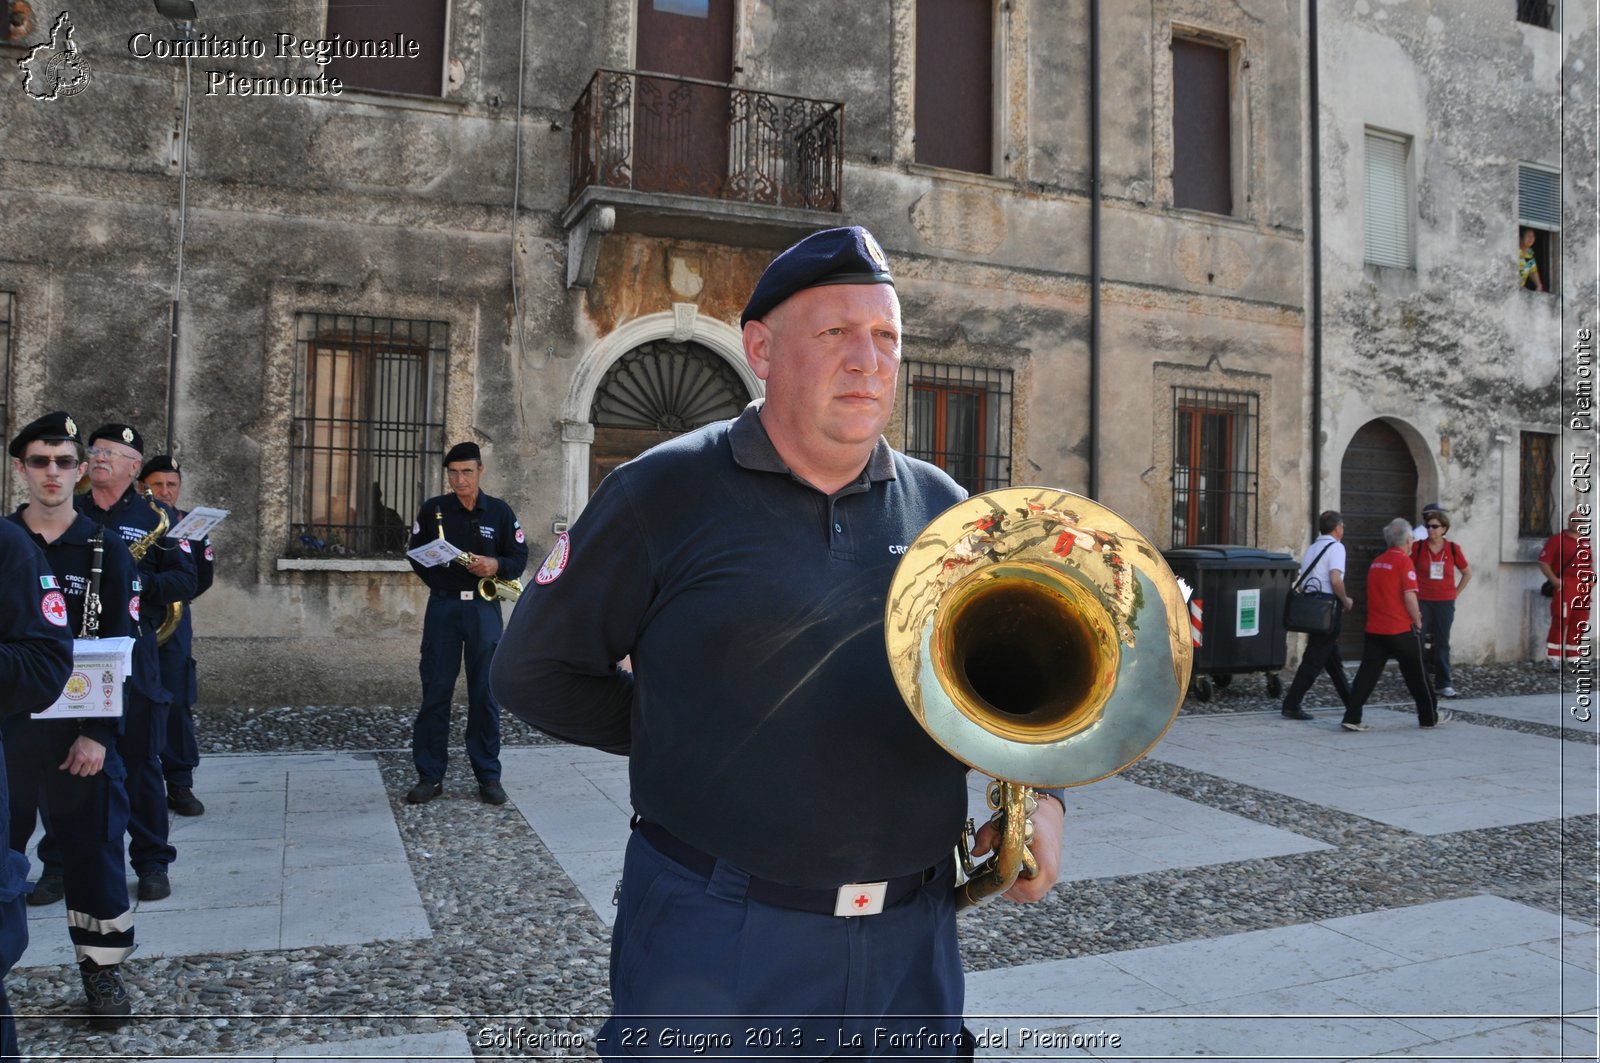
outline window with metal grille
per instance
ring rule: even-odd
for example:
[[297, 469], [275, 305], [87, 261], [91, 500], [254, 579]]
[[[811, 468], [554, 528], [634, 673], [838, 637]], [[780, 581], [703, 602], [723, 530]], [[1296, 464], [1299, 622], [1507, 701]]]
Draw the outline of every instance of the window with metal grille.
[[1233, 212], [1232, 171], [1232, 56], [1229, 48], [1194, 40], [1175, 38], [1171, 41], [1173, 92], [1173, 202], [1176, 207], [1226, 214]]
[[438, 322], [308, 313], [298, 315], [296, 405], [292, 444], [292, 504], [289, 556], [394, 556], [406, 546], [412, 517], [426, 498], [440, 491], [449, 326]]
[[[1528, 164], [1518, 164], [1519, 257], [1518, 286], [1551, 292], [1556, 290], [1559, 238], [1561, 227], [1561, 179], [1559, 171]], [[1521, 259], [1530, 233], [1532, 237], [1531, 250], [1538, 281], [1525, 269]]]
[[[10, 374], [12, 355], [13, 316], [15, 300], [14, 293], [0, 290], [0, 437], [8, 440], [14, 435], [9, 397], [11, 393]], [[11, 494], [13, 477], [7, 475], [0, 484], [0, 505], [6, 512], [11, 509]]]
[[1258, 533], [1259, 396], [1249, 392], [1182, 387], [1173, 388], [1172, 547], [1208, 544], [1255, 545]]
[[994, 169], [993, 119], [994, 109], [994, 0], [918, 0], [916, 9], [914, 114], [916, 162], [968, 172], [990, 174]]
[[327, 0], [326, 37], [341, 37], [344, 43], [371, 41], [388, 44], [401, 35], [418, 46], [416, 58], [363, 54], [335, 57], [327, 67], [328, 76], [339, 78], [347, 87], [432, 96], [443, 95], [444, 57], [449, 5], [447, 0], [386, 0], [378, 4], [370, 0]]
[[1518, 21], [1545, 29], [1553, 29], [1556, 4], [1553, 0], [1516, 0], [1516, 17]]
[[936, 464], [970, 492], [975, 493], [1011, 485], [1012, 371], [1003, 369], [907, 362], [901, 368], [906, 391], [906, 454]]
[[1548, 538], [1553, 532], [1556, 434], [1525, 431], [1521, 433], [1519, 488], [1518, 533], [1519, 538]]
[[1365, 138], [1365, 261], [1376, 265], [1403, 268], [1412, 268], [1412, 229], [1410, 215], [1410, 138], [1367, 128]]

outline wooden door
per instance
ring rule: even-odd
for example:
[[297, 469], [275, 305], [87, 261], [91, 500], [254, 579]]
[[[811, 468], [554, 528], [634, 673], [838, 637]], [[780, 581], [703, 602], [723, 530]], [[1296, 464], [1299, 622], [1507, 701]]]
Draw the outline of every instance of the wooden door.
[[1417, 469], [1406, 442], [1397, 430], [1382, 421], [1371, 421], [1354, 435], [1342, 459], [1340, 508], [1346, 527], [1343, 543], [1347, 551], [1346, 592], [1356, 600], [1354, 609], [1345, 615], [1340, 648], [1348, 662], [1360, 659], [1366, 616], [1366, 586], [1368, 569], [1372, 561], [1387, 548], [1383, 536], [1383, 526], [1398, 516], [1414, 523], [1417, 513]]
[[732, 79], [733, 29], [733, 0], [638, 0], [635, 66], [641, 72], [635, 87], [634, 114], [635, 188], [646, 191], [671, 192], [714, 197], [721, 194], [728, 170], [730, 93], [725, 87]]

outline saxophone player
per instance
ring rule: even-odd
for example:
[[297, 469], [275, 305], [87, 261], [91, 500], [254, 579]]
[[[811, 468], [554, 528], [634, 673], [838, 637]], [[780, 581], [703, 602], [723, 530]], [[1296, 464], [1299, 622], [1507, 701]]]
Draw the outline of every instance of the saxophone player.
[[413, 561], [411, 565], [430, 590], [421, 647], [422, 702], [413, 728], [412, 747], [418, 782], [405, 797], [410, 804], [423, 804], [440, 794], [446, 769], [451, 700], [464, 657], [467, 671], [468, 705], [465, 745], [483, 802], [497, 806], [508, 800], [501, 783], [499, 710], [489, 694], [489, 666], [504, 625], [498, 601], [485, 598], [478, 589], [480, 580], [514, 581], [522, 572], [528, 558], [524, 532], [509, 504], [479, 490], [483, 466], [478, 444], [462, 441], [443, 456], [448, 493], [426, 500], [411, 528], [410, 546], [414, 548], [434, 538], [444, 538], [465, 555], [464, 563], [425, 567]]
[[[196, 595], [198, 576], [191, 543], [159, 534], [163, 520], [169, 529], [179, 520], [171, 508], [137, 493], [134, 482], [144, 457], [143, 439], [136, 427], [112, 422], [95, 429], [88, 437], [90, 492], [76, 497], [77, 509], [111, 534], [119, 535], [139, 558], [141, 585], [139, 631], [119, 750], [127, 770], [127, 787], [131, 806], [129, 860], [138, 878], [138, 900], [154, 902], [171, 894], [168, 867], [177, 854], [168, 839], [169, 815], [160, 755], [166, 744], [167, 717], [172, 698], [162, 682], [155, 633], [169, 604], [189, 600]], [[49, 870], [50, 860], [41, 841], [40, 854]]]
[[[197, 697], [196, 665], [192, 655], [193, 635], [191, 601], [184, 601], [177, 627], [165, 643], [159, 645], [158, 652], [163, 684], [173, 700], [168, 710], [166, 743], [160, 752], [169, 809], [179, 815], [191, 817], [204, 814], [204, 804], [193, 794], [194, 772], [200, 761], [192, 709]], [[173, 509], [178, 520], [188, 515], [178, 507], [183, 478], [178, 462], [169, 455], [158, 455], [146, 461], [139, 474], [139, 485], [159, 502]], [[208, 535], [190, 544], [197, 571], [195, 599], [211, 587], [214, 576], [214, 553]]]

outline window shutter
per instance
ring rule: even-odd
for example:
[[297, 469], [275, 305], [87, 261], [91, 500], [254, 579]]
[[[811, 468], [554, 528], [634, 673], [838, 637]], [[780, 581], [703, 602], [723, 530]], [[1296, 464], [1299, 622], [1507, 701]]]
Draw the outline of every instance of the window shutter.
[[1406, 268], [1412, 267], [1412, 246], [1408, 189], [1408, 140], [1368, 130], [1366, 135], [1365, 246], [1366, 261], [1378, 265]]
[[1561, 231], [1561, 194], [1559, 173], [1524, 165], [1518, 165], [1518, 201], [1519, 221], [1522, 225], [1556, 232]]

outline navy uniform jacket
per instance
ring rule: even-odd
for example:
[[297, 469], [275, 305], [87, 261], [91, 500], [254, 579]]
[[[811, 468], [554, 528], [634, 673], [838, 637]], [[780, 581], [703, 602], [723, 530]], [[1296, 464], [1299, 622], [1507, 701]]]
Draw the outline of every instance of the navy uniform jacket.
[[[965, 495], [940, 469], [895, 452], [881, 439], [859, 478], [830, 497], [797, 479], [784, 465], [751, 406], [735, 422], [711, 425], [663, 444], [609, 474], [520, 598], [493, 660], [490, 686], [499, 705], [556, 738], [628, 754], [634, 810], [687, 843], [758, 876], [805, 889], [887, 879], [929, 867], [948, 856], [966, 818], [966, 767], [928, 737], [905, 706], [889, 668], [882, 627], [890, 578], [905, 549], [930, 520]], [[614, 666], [631, 653], [633, 675]]]
[[[191, 551], [196, 567], [196, 590], [186, 606], [202, 595], [212, 586], [214, 579], [214, 552], [208, 536], [190, 542]], [[171, 640], [183, 658], [191, 655], [193, 636], [192, 610], [186, 607]], [[179, 521], [188, 515], [187, 511], [177, 510], [176, 515]], [[191, 689], [189, 696], [191, 702], [196, 699], [196, 691]]]
[[[141, 586], [139, 601], [139, 645], [136, 650], [132, 687], [154, 704], [170, 704], [171, 697], [162, 684], [156, 654], [155, 633], [164, 615], [167, 603], [190, 600], [196, 592], [198, 577], [191, 544], [163, 536], [149, 549], [138, 563]], [[80, 512], [109, 531], [114, 530], [130, 546], [156, 527], [159, 516], [150, 506], [159, 506], [167, 515], [170, 527], [176, 525], [178, 518], [174, 510], [162, 503], [148, 501], [131, 486], [107, 509], [99, 508], [90, 492], [76, 497], [75, 503]]]
[[[93, 561], [93, 539], [98, 526], [80, 513], [67, 531], [50, 544], [27, 529], [22, 516], [25, 504], [6, 519], [25, 532], [42, 550], [66, 599], [69, 633], [75, 636], [83, 631], [84, 612]], [[130, 554], [119, 538], [106, 532], [99, 594], [101, 603], [97, 638], [137, 637], [136, 600], [139, 594], [139, 575]], [[90, 719], [72, 719], [59, 721], [43, 721], [90, 737], [108, 747], [113, 743], [120, 728], [120, 720]]]
[[72, 638], [65, 598], [42, 552], [26, 533], [8, 521], [0, 521], [0, 693], [0, 715], [40, 712], [50, 707], [63, 692], [72, 667]]
[[[495, 579], [510, 581], [520, 577], [526, 566], [528, 552], [523, 531], [510, 506], [502, 500], [479, 491], [474, 509], [468, 512], [453, 493], [434, 497], [423, 504], [413, 525], [409, 546], [415, 548], [437, 538], [439, 533], [439, 518], [436, 514], [442, 515], [445, 538], [463, 552], [495, 557], [500, 565]], [[431, 567], [423, 566], [412, 560], [412, 567], [431, 590], [450, 593], [477, 589], [480, 577], [474, 575], [463, 565], [455, 563]]]

